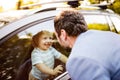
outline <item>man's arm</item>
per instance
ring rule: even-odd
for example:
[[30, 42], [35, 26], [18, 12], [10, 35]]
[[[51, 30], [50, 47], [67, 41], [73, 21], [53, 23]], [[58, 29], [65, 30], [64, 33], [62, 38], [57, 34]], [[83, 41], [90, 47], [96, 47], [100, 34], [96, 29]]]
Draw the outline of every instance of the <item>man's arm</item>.
[[99, 62], [92, 59], [86, 58], [88, 57], [84, 57], [76, 56], [78, 57], [73, 57], [68, 60], [70, 61], [66, 63], [68, 64], [66, 65], [68, 73], [72, 79], [73, 80], [110, 80], [110, 74], [108, 70], [107, 72], [107, 70], [104, 66], [103, 64], [99, 63]]

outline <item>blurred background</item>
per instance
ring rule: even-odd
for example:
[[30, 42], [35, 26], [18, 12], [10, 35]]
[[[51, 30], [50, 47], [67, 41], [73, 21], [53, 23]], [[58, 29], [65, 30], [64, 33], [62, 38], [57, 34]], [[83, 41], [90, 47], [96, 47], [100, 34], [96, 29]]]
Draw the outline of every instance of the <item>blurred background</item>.
[[[24, 7], [26, 6], [34, 4], [42, 3], [56, 1], [62, 1], [60, 0], [0, 0], [0, 12], [3, 12], [13, 10], [28, 9], [40, 8], [41, 6], [42, 5], [36, 6], [31, 6], [33, 7], [28, 6], [30, 7]], [[84, 5], [97, 4], [103, 4], [110, 3], [109, 8], [113, 10], [115, 12], [119, 14], [120, 14], [120, 0], [77, 0], [81, 3], [80, 4]]]

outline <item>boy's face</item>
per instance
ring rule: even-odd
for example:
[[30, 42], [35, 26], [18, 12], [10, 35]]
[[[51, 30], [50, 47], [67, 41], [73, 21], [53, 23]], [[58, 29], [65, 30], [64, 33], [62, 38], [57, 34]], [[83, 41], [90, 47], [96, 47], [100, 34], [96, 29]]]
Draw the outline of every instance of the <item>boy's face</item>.
[[39, 39], [39, 48], [42, 50], [48, 50], [49, 49], [53, 42], [52, 43], [53, 39], [53, 36], [51, 35], [46, 34], [42, 35]]

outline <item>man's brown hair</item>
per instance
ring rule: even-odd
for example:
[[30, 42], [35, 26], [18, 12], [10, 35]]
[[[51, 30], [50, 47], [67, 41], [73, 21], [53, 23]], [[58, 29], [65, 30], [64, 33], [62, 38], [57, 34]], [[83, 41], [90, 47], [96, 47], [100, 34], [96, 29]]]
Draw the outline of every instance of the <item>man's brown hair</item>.
[[87, 27], [86, 23], [82, 14], [75, 10], [67, 10], [63, 11], [59, 14], [61, 15], [56, 16], [54, 19], [54, 26], [56, 31], [59, 37], [61, 33], [60, 32], [61, 29], [64, 29], [67, 33], [69, 36], [77, 36], [81, 33], [87, 31]]

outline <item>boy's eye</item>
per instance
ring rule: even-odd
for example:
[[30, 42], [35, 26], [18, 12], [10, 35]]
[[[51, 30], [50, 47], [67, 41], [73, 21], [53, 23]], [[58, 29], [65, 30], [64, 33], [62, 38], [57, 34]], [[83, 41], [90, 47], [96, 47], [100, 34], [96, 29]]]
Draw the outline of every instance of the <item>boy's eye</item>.
[[52, 36], [51, 38], [50, 36], [49, 39], [53, 40]]
[[47, 37], [44, 37], [44, 39], [47, 39]]
[[53, 38], [51, 37], [44, 37], [44, 39], [49, 39], [53, 40]]

